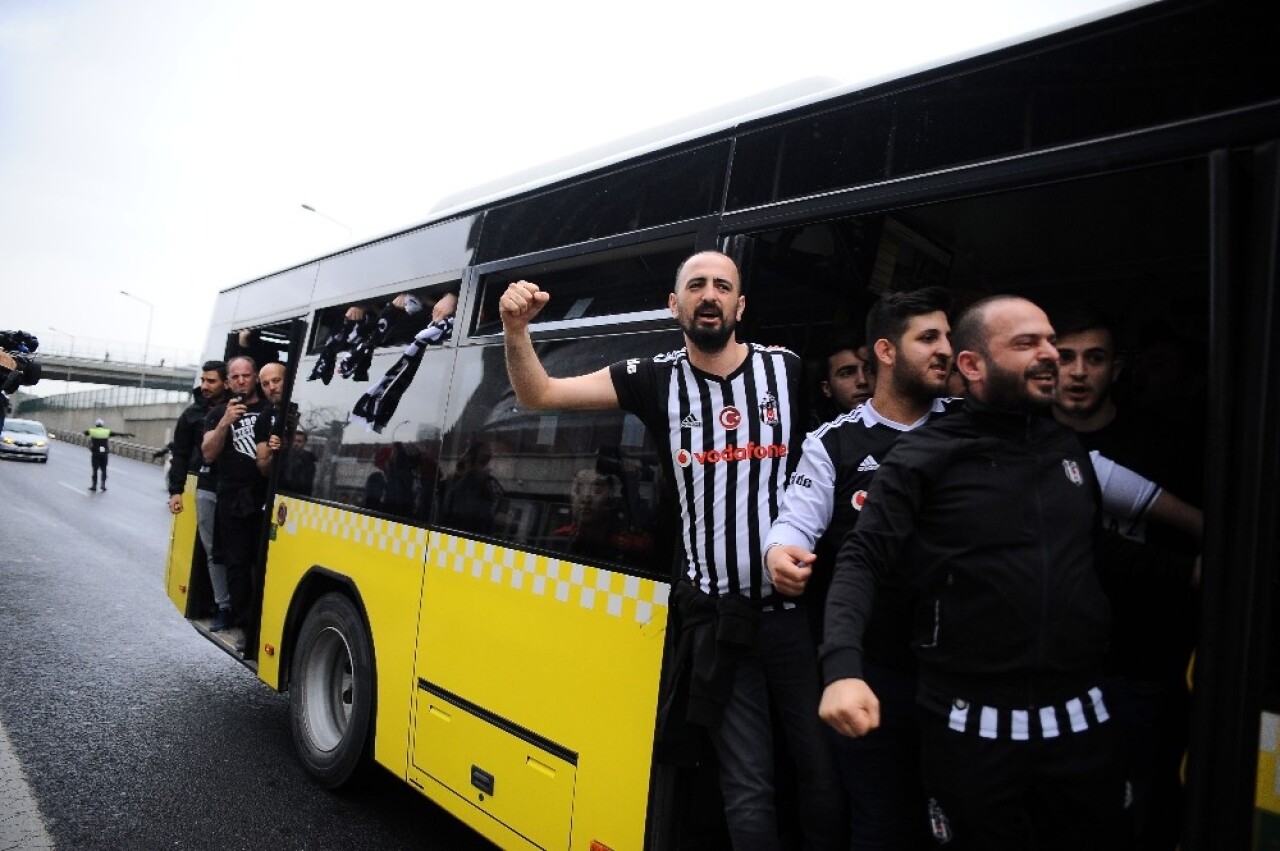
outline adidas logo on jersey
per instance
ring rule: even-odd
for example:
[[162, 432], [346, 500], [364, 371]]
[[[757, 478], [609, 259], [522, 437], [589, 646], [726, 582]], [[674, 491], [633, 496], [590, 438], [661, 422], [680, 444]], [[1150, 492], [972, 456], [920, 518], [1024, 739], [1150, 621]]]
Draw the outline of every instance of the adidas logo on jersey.
[[697, 416], [691, 413], [682, 420], [681, 419], [680, 428], [694, 428], [701, 427], [701, 423]]
[[878, 470], [879, 466], [878, 462], [870, 455], [867, 455], [860, 463], [857, 469], [860, 472], [866, 472]]

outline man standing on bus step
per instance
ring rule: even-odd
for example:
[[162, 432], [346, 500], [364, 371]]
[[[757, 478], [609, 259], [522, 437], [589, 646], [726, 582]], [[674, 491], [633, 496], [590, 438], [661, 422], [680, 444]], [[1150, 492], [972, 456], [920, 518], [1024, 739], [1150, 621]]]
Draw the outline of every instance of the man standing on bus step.
[[[947, 291], [935, 287], [902, 293], [887, 293], [868, 311], [867, 332], [877, 377], [873, 398], [812, 432], [805, 441], [780, 512], [765, 542], [765, 564], [779, 593], [802, 597], [812, 619], [820, 621], [838, 547], [858, 520], [874, 476], [898, 437], [961, 405], [960, 400], [941, 399], [952, 363]], [[836, 761], [847, 798], [852, 848], [905, 851], [922, 847], [928, 840], [925, 801], [920, 778], [918, 732], [915, 720], [915, 665], [909, 648], [910, 602], [906, 589], [891, 581], [880, 588], [864, 644], [864, 676], [881, 701], [881, 726], [873, 735], [856, 739], [836, 735]]]
[[107, 465], [110, 453], [109, 444], [109, 437], [134, 437], [133, 433], [121, 432], [116, 432], [106, 427], [104, 420], [100, 418], [95, 420], [94, 426], [85, 430], [84, 434], [90, 438], [90, 443], [92, 478], [90, 491], [98, 491], [99, 473], [101, 477], [101, 491], [106, 492]]
[[511, 284], [500, 300], [509, 375], [519, 403], [530, 408], [621, 409], [636, 413], [665, 452], [660, 453], [678, 494], [686, 573], [673, 590], [673, 603], [682, 625], [680, 641], [690, 663], [676, 675], [688, 683], [688, 720], [706, 726], [720, 762], [720, 779], [728, 829], [735, 849], [777, 849], [779, 845], [774, 785], [773, 700], [795, 765], [800, 826], [810, 849], [844, 848], [839, 786], [817, 717], [817, 674], [813, 647], [805, 610], [777, 594], [763, 568], [760, 544], [775, 516], [797, 439], [800, 363], [794, 353], [736, 341], [735, 330], [745, 307], [737, 265], [725, 254], [706, 250], [682, 262], [667, 306], [685, 334], [685, 348], [652, 358], [623, 361], [589, 374], [565, 378], [549, 378], [533, 349], [528, 326], [551, 296], [526, 280]]
[[231, 602], [224, 565], [213, 558], [216, 505], [216, 485], [212, 469], [203, 462], [202, 447], [206, 418], [212, 407], [225, 403], [228, 388], [226, 363], [212, 359], [201, 366], [200, 387], [193, 390], [193, 402], [180, 415], [175, 426], [172, 444], [172, 460], [168, 475], [169, 507], [174, 516], [184, 511], [184, 492], [188, 474], [192, 469], [198, 472], [195, 500], [198, 536], [204, 550], [217, 613], [210, 628], [215, 632], [230, 626]]
[[1111, 613], [1098, 572], [1124, 573], [1129, 581], [1190, 582], [1194, 566], [1150, 554], [1102, 532], [1097, 481], [1089, 457], [1072, 432], [1043, 415], [1055, 396], [1059, 365], [1053, 329], [1041, 308], [1020, 297], [996, 296], [978, 301], [957, 320], [951, 341], [969, 393], [965, 410], [901, 437], [877, 474], [858, 522], [841, 547], [826, 609], [821, 716], [841, 734], [861, 737], [879, 725], [879, 702], [865, 680], [862, 645], [879, 581], [894, 571], [914, 594], [912, 646], [918, 665], [922, 771], [934, 838], [956, 849], [1119, 849], [1124, 788], [1101, 684]]
[[[206, 418], [206, 429], [202, 442], [202, 453], [206, 462], [214, 465], [217, 494], [214, 557], [226, 565], [228, 586], [231, 598], [231, 627], [242, 627], [247, 621], [251, 610], [253, 565], [256, 560], [266, 482], [257, 469], [254, 427], [259, 416], [269, 405], [259, 394], [255, 364], [251, 357], [233, 357], [227, 364], [230, 393], [227, 401], [211, 410]], [[234, 637], [238, 648], [243, 642], [243, 631]]]
[[283, 364], [276, 361], [263, 366], [259, 373], [259, 386], [269, 405], [255, 424], [255, 461], [259, 472], [264, 478], [269, 477], [274, 458], [283, 446], [283, 436], [288, 425], [287, 414], [283, 404], [286, 370]]

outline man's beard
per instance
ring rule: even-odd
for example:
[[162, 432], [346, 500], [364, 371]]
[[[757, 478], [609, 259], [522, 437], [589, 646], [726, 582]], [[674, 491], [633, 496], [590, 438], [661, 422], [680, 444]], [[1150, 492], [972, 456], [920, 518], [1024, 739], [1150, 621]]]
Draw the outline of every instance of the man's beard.
[[988, 375], [985, 383], [986, 397], [984, 401], [994, 407], [1021, 412], [1036, 413], [1044, 410], [1052, 404], [1054, 394], [1040, 395], [1029, 389], [1027, 382], [1033, 377], [1048, 374], [1057, 375], [1057, 365], [1051, 362], [1041, 362], [1033, 365], [1022, 373], [1005, 370], [988, 360]]
[[[893, 380], [895, 386], [901, 394], [912, 401], [926, 403], [946, 393], [946, 385], [945, 380], [934, 383], [927, 378], [928, 365], [921, 371], [911, 369], [902, 361], [897, 361], [893, 369]], [[944, 364], [944, 369], [950, 364]], [[935, 362], [931, 361], [930, 366]]]
[[702, 352], [708, 354], [715, 354], [723, 351], [734, 335], [736, 328], [736, 320], [731, 316], [722, 316], [720, 324], [715, 327], [705, 327], [697, 324], [698, 317], [696, 313], [682, 324], [682, 329], [689, 341]]

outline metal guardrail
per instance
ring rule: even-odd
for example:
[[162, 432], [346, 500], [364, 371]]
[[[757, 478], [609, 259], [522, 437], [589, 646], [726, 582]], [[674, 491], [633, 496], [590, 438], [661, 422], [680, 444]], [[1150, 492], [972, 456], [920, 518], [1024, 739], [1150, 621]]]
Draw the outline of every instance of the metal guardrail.
[[[155, 456], [161, 447], [152, 446], [115, 439], [108, 439], [108, 447], [110, 454], [116, 455], [146, 462], [161, 466], [165, 463], [165, 455]], [[87, 447], [90, 443], [90, 438], [82, 433], [54, 431], [56, 441]]]

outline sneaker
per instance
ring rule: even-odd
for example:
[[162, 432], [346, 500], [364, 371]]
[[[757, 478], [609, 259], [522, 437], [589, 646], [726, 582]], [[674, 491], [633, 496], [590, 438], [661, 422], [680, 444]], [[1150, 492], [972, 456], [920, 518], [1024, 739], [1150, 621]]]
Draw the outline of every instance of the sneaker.
[[232, 627], [227, 631], [226, 636], [236, 651], [243, 653], [246, 646], [246, 636], [244, 630], [239, 627]]
[[220, 607], [217, 614], [210, 624], [209, 629], [213, 632], [218, 632], [228, 629], [232, 624], [232, 613], [230, 607]]

